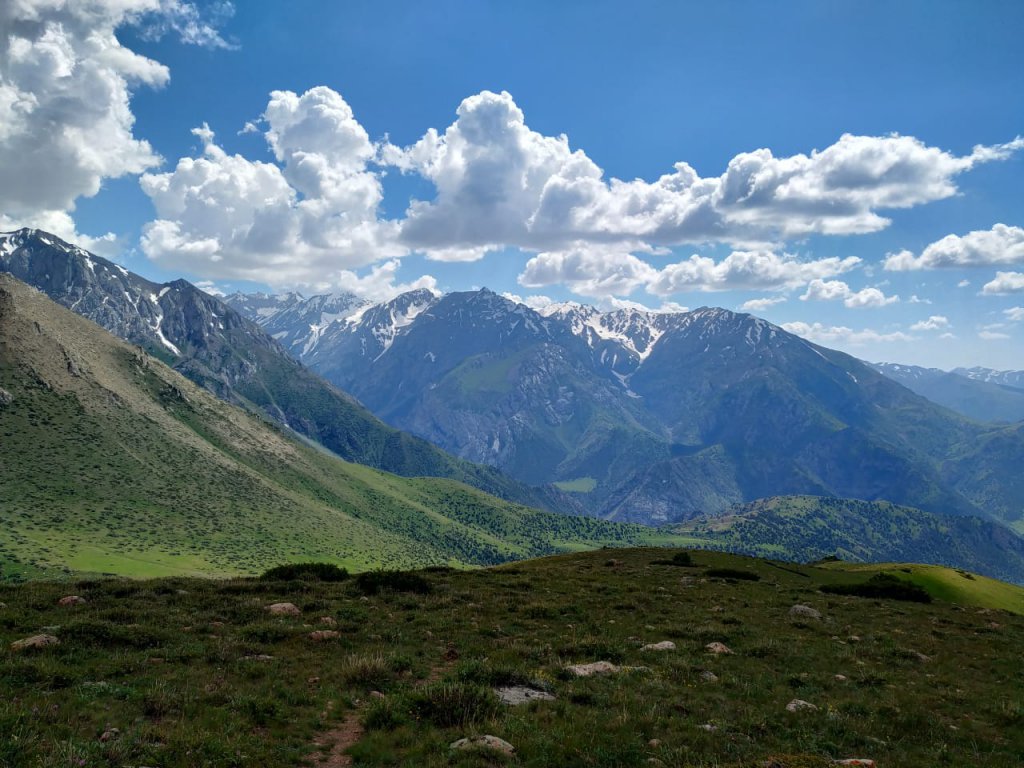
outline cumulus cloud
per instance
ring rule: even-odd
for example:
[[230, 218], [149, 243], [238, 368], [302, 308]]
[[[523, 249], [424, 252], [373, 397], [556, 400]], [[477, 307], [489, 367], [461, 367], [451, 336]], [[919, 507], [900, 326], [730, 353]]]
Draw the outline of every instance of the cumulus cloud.
[[[49, 229], [60, 236], [102, 252], [115, 242], [112, 234], [96, 240], [77, 233], [70, 214], [79, 198], [95, 196], [105, 180], [141, 173], [161, 160], [147, 141], [135, 137], [130, 100], [133, 89], [141, 86], [158, 88], [169, 82], [168, 68], [121, 45], [114, 31], [125, 24], [138, 24], [176, 33], [185, 43], [210, 44], [218, 38], [214, 24], [192, 4], [180, 0], [17, 0], [0, 4], [0, 175], [8, 182], [0, 185], [0, 218], [15, 225]], [[226, 14], [232, 6], [221, 2], [218, 13]]]
[[823, 301], [841, 300], [847, 308], [877, 308], [899, 302], [899, 296], [886, 296], [880, 289], [873, 287], [865, 288], [859, 291], [853, 291], [846, 282], [835, 280], [827, 281], [820, 279], [814, 279], [808, 284], [806, 292], [799, 298], [804, 301], [814, 300]]
[[958, 268], [984, 266], [1000, 266], [1024, 263], [1024, 228], [997, 223], [990, 230], [976, 230], [962, 236], [951, 234], [927, 246], [917, 258], [907, 249], [890, 255], [885, 259], [884, 268], [891, 271], [900, 271], [945, 268]]
[[914, 337], [899, 331], [884, 333], [870, 329], [856, 330], [843, 326], [826, 326], [819, 322], [809, 323], [798, 321], [799, 322], [784, 323], [781, 327], [786, 331], [823, 345], [843, 344], [857, 346], [875, 342], [900, 342], [911, 341]]
[[342, 270], [328, 276], [327, 280], [316, 286], [321, 289], [330, 288], [337, 288], [373, 301], [386, 301], [402, 293], [414, 290], [426, 289], [437, 294], [437, 281], [432, 275], [424, 275], [407, 283], [396, 283], [396, 276], [400, 266], [400, 260], [393, 259], [373, 266], [367, 274], [360, 276], [350, 270]]
[[786, 302], [788, 297], [769, 297], [752, 299], [745, 302], [738, 308], [742, 311], [753, 312], [759, 312], [764, 311], [775, 305]]
[[812, 280], [837, 275], [853, 269], [862, 262], [858, 257], [831, 257], [802, 262], [794, 255], [763, 251], [734, 251], [720, 261], [693, 254], [688, 260], [666, 266], [647, 287], [652, 294], [663, 295], [692, 290], [706, 291], [748, 290], [793, 288]]
[[442, 132], [432, 128], [416, 143], [405, 148], [388, 144], [381, 148], [380, 161], [431, 180], [437, 192], [433, 200], [413, 202], [402, 225], [402, 241], [416, 250], [485, 247], [496, 242], [538, 251], [562, 251], [573, 242], [601, 243], [639, 241], [655, 247], [713, 240], [737, 244], [771, 241], [816, 233], [847, 234], [878, 231], [890, 223], [878, 211], [916, 206], [956, 194], [955, 177], [981, 163], [1002, 159], [1024, 146], [1024, 138], [991, 147], [980, 146], [960, 157], [910, 137], [894, 135], [876, 137], [845, 135], [824, 150], [778, 158], [767, 148], [733, 157], [722, 175], [703, 178], [685, 161], [655, 181], [605, 179], [603, 171], [581, 149], [571, 149], [567, 136], [546, 136], [531, 129], [510, 94], [485, 91], [465, 99], [456, 111], [456, 120]]
[[501, 295], [505, 298], [515, 303], [521, 304], [535, 310], [540, 310], [554, 303], [553, 299], [545, 295], [541, 295], [537, 294], [524, 297], [520, 295], [504, 291]]
[[151, 259], [214, 278], [244, 278], [275, 284], [315, 284], [333, 272], [336, 279], [352, 282], [350, 269], [404, 255], [408, 250], [396, 242], [397, 224], [377, 218], [383, 194], [378, 173], [368, 167], [376, 151], [348, 104], [332, 89], [317, 87], [301, 95], [286, 91], [273, 91], [264, 114], [265, 137], [277, 163], [253, 161], [237, 154], [229, 155], [215, 142], [213, 132], [205, 125], [193, 131], [204, 143], [200, 158], [182, 158], [172, 172], [143, 175], [140, 185], [153, 202], [159, 218], [145, 226], [141, 245]]
[[996, 276], [993, 280], [985, 284], [982, 289], [982, 293], [986, 295], [1006, 295], [1024, 292], [1024, 273], [1009, 271], [997, 271]]
[[930, 331], [943, 330], [950, 327], [950, 322], [946, 316], [933, 315], [925, 320], [919, 321], [910, 326], [912, 331]]
[[562, 284], [581, 296], [604, 297], [614, 295], [628, 295], [638, 288], [647, 285], [658, 276], [657, 270], [645, 261], [632, 254], [631, 249], [614, 246], [592, 246], [581, 244], [561, 251], [542, 252], [529, 260], [518, 279], [520, 284], [529, 289]]
[[1010, 322], [1024, 322], [1024, 307], [1014, 307], [1009, 309], [1003, 310], [1003, 313]]

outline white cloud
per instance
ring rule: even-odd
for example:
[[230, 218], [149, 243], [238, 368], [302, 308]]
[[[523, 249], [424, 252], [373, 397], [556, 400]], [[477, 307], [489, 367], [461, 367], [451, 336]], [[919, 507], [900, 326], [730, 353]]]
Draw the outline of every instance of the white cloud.
[[517, 280], [526, 288], [535, 288], [563, 284], [579, 295], [594, 297], [606, 297], [614, 295], [628, 295], [638, 288], [651, 282], [658, 274], [656, 269], [631, 253], [629, 248], [624, 249], [616, 246], [590, 246], [581, 244], [562, 251], [542, 252], [530, 259]]
[[158, 39], [169, 33], [174, 33], [185, 43], [202, 47], [232, 49], [238, 47], [222, 38], [219, 27], [234, 14], [234, 5], [226, 0], [218, 0], [201, 8], [193, 3], [182, 0], [159, 0], [159, 15], [145, 19], [142, 25], [142, 36], [147, 39]]
[[996, 276], [993, 280], [985, 284], [982, 289], [982, 293], [986, 295], [1002, 295], [1020, 293], [1024, 292], [1024, 273], [1008, 271], [997, 271]]
[[971, 283], [970, 281], [966, 279], [962, 279], [957, 283], [957, 287], [960, 288], [970, 287]]
[[656, 314], [671, 314], [688, 312], [689, 308], [674, 302], [664, 302], [657, 307], [651, 307], [640, 302], [609, 296], [598, 303], [597, 308], [602, 311], [631, 310]]
[[1000, 266], [1024, 263], [1024, 228], [997, 223], [990, 230], [976, 230], [962, 236], [950, 234], [927, 246], [918, 258], [906, 250], [888, 256], [885, 261], [884, 269], [894, 271], [929, 269], [952, 267], [958, 268], [984, 266]]
[[374, 301], [386, 301], [402, 293], [419, 289], [426, 289], [437, 294], [437, 281], [433, 276], [424, 275], [408, 283], [395, 283], [396, 275], [400, 265], [399, 260], [393, 259], [374, 266], [369, 273], [361, 277], [351, 270], [343, 270], [327, 275], [325, 280], [318, 285], [318, 289], [337, 288]]
[[978, 338], [985, 340], [1003, 340], [1011, 338], [1009, 334], [1002, 332], [986, 330], [983, 330], [978, 333]]
[[854, 292], [846, 282], [836, 280], [826, 281], [819, 279], [814, 279], [808, 285], [806, 292], [799, 298], [804, 301], [813, 300], [825, 301], [842, 300], [845, 306], [849, 308], [877, 308], [899, 302], [899, 295], [887, 296], [878, 288], [870, 287]]
[[770, 298], [766, 297], [762, 298], [752, 299], [745, 302], [738, 308], [742, 311], [753, 312], [761, 312], [766, 310], [773, 306], [787, 301], [787, 297], [774, 297]]
[[[140, 86], [159, 88], [170, 80], [167, 67], [122, 45], [115, 32], [126, 23], [173, 33], [186, 43], [211, 44], [218, 39], [214, 19], [207, 18], [193, 4], [179, 0], [9, 0], [0, 4], [0, 178], [0, 218], [15, 225], [45, 228], [83, 246], [110, 253], [113, 234], [96, 239], [78, 234], [70, 214], [79, 198], [95, 196], [105, 180], [141, 173], [161, 160], [147, 141], [135, 137], [130, 100], [133, 90]], [[217, 15], [229, 14], [231, 3], [217, 3]]]
[[933, 303], [930, 299], [923, 299], [914, 294], [908, 299], [909, 303], [914, 304], [922, 304], [929, 305]]
[[932, 331], [945, 329], [950, 327], [950, 321], [945, 316], [931, 315], [928, 319], [916, 322], [911, 327], [911, 331]]
[[381, 148], [380, 161], [430, 179], [437, 190], [434, 200], [413, 202], [402, 228], [403, 241], [416, 250], [483, 247], [496, 242], [538, 251], [562, 251], [572, 243], [643, 242], [654, 247], [715, 240], [736, 244], [771, 241], [815, 233], [846, 234], [877, 231], [890, 223], [877, 211], [918, 205], [956, 194], [955, 177], [978, 164], [1004, 158], [1024, 146], [1024, 138], [992, 147], [978, 147], [962, 158], [908, 137], [893, 135], [878, 137], [844, 135], [824, 150], [778, 158], [765, 148], [735, 156], [721, 176], [702, 178], [686, 162], [675, 163], [674, 170], [655, 181], [605, 179], [603, 172], [582, 150], [572, 150], [567, 136], [546, 136], [530, 129], [510, 94], [484, 91], [462, 101], [455, 121], [442, 132], [431, 128], [416, 144], [403, 148], [388, 144]]
[[818, 278], [831, 277], [848, 271], [859, 265], [861, 260], [856, 257], [831, 257], [810, 261], [801, 261], [791, 254], [778, 254], [771, 251], [734, 251], [719, 262], [694, 254], [688, 260], [667, 266], [661, 270], [648, 286], [648, 291], [657, 295], [666, 295], [686, 291], [762, 290], [792, 288]]
[[1024, 307], [1014, 307], [1009, 309], [1003, 310], [1003, 314], [1012, 322], [1024, 322]]
[[539, 310], [554, 303], [553, 299], [544, 295], [532, 295], [524, 297], [508, 292], [503, 292], [501, 295], [505, 298], [516, 303], [521, 304], [535, 310]]
[[397, 225], [377, 218], [382, 192], [379, 175], [367, 167], [376, 152], [362, 126], [356, 121], [348, 104], [334, 91], [320, 86], [300, 95], [284, 91], [273, 91], [264, 116], [266, 138], [278, 164], [249, 160], [240, 155], [229, 155], [215, 143], [208, 125], [193, 131], [204, 143], [200, 158], [182, 158], [172, 172], [143, 175], [140, 185], [153, 202], [159, 218], [144, 227], [143, 250], [152, 259], [210, 277], [252, 279], [275, 285], [322, 283], [326, 274], [335, 273], [351, 283], [350, 269], [405, 254], [408, 250], [396, 243]]
[[780, 326], [786, 331], [823, 345], [842, 344], [857, 346], [875, 342], [894, 342], [911, 341], [913, 337], [902, 332], [882, 333], [871, 329], [855, 330], [842, 326], [826, 326], [818, 322], [809, 324], [801, 321], [785, 323]]

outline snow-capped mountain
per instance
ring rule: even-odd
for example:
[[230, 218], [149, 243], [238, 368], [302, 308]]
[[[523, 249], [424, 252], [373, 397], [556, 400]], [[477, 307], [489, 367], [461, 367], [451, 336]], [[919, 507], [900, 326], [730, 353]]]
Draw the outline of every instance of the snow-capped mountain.
[[[1000, 442], [979, 439], [989, 429], [954, 416], [850, 356], [818, 346], [754, 316], [712, 307], [668, 314], [626, 309], [605, 312], [577, 303], [554, 304], [536, 311], [485, 289], [439, 296], [425, 291], [411, 292], [332, 321], [303, 360], [331, 381], [352, 393], [384, 420], [472, 461], [491, 464], [528, 483], [555, 482], [575, 493], [594, 515], [655, 524], [716, 511], [747, 499], [790, 493], [886, 499], [948, 513], [986, 513], [1017, 519], [1021, 493], [1007, 486], [994, 489], [957, 467], [956, 452], [978, 453], [961, 460], [978, 468]], [[1023, 438], [1015, 433], [1004, 438], [1014, 445]]]
[[1017, 389], [1024, 389], [1024, 371], [1002, 371], [981, 367], [973, 367], [971, 368], [956, 368], [952, 372], [976, 381], [981, 381], [1011, 387]]
[[963, 369], [959, 368], [951, 371], [892, 363], [873, 363], [871, 367], [930, 400], [971, 418], [981, 421], [1010, 423], [1024, 420], [1024, 372], [998, 371], [982, 368]]
[[[508, 499], [561, 512], [577, 510], [575, 504], [552, 489], [531, 489], [491, 468], [465, 463], [421, 439], [387, 426], [360, 404], [304, 366], [262, 328], [217, 297], [206, 294], [184, 279], [157, 285], [115, 264], [39, 230], [24, 229], [0, 234], [0, 269], [47, 294], [50, 298], [121, 337], [154, 353], [187, 377], [226, 400], [260, 412], [264, 416], [319, 443], [346, 459], [402, 475], [451, 477]], [[246, 298], [244, 309], [267, 322], [330, 326], [360, 302], [353, 297], [340, 296], [303, 298], [295, 295], [278, 298], [264, 295]]]
[[345, 320], [368, 306], [369, 302], [349, 293], [315, 295], [307, 298], [297, 292], [274, 295], [261, 293], [251, 294], [235, 293], [224, 298], [224, 302], [245, 316], [258, 322], [262, 328], [300, 360], [314, 350], [325, 330], [338, 320]]

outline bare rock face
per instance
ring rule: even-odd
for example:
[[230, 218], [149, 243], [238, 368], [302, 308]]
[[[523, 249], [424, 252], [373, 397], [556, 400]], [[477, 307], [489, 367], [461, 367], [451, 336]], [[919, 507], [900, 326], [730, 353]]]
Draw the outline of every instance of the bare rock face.
[[599, 661], [591, 663], [572, 665], [565, 668], [568, 672], [578, 677], [587, 677], [595, 675], [612, 673], [617, 672], [619, 668], [615, 665], [606, 661]]
[[266, 610], [275, 615], [282, 615], [297, 616], [301, 614], [301, 610], [295, 605], [289, 602], [283, 602], [281, 603], [277, 603], [266, 606]]
[[548, 701], [555, 700], [555, 696], [544, 691], [526, 686], [508, 686], [493, 689], [495, 693], [502, 702], [511, 706], [515, 706], [533, 701]]
[[463, 738], [451, 743], [450, 748], [456, 750], [479, 749], [489, 749], [498, 751], [511, 756], [515, 751], [515, 747], [508, 742], [493, 735], [482, 735], [467, 738]]
[[19, 651], [42, 648], [50, 646], [55, 646], [60, 644], [59, 640], [56, 636], [45, 634], [41, 634], [20, 640], [11, 643], [11, 649], [16, 652]]
[[676, 646], [674, 642], [666, 640], [656, 643], [644, 645], [641, 649], [643, 651], [668, 651], [675, 650]]
[[791, 607], [789, 611], [789, 616], [793, 618], [800, 618], [816, 620], [822, 620], [822, 614], [817, 610], [809, 606], [801, 604], [798, 604]]
[[309, 638], [315, 642], [322, 642], [339, 638], [341, 633], [333, 630], [317, 630], [309, 633]]
[[799, 699], [794, 699], [786, 705], [787, 712], [817, 711], [818, 707], [812, 703]]

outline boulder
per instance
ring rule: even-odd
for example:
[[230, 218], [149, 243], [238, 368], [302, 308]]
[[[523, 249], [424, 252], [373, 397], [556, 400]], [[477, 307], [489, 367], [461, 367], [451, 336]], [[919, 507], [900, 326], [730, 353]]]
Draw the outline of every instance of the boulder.
[[265, 654], [258, 654], [254, 655], [249, 655], [242, 657], [242, 661], [247, 661], [268, 662], [273, 660], [275, 658], [273, 656]]
[[802, 618], [816, 620], [822, 620], [822, 614], [817, 610], [809, 606], [801, 604], [796, 604], [789, 609], [789, 616], [795, 618]]
[[71, 595], [60, 598], [58, 601], [58, 605], [64, 607], [81, 605], [88, 602], [85, 598], [75, 595]]
[[604, 674], [613, 673], [618, 671], [618, 667], [610, 662], [604, 661], [591, 662], [593, 663], [571, 665], [566, 667], [566, 671], [578, 677], [587, 677], [599, 674]]
[[675, 643], [667, 640], [656, 643], [644, 645], [641, 649], [643, 651], [668, 651], [676, 649]]
[[789, 712], [812, 711], [818, 710], [817, 706], [809, 702], [798, 699], [794, 699], [786, 705], [786, 710]]
[[709, 653], [718, 654], [733, 654], [733, 652], [726, 646], [723, 643], [715, 641], [707, 644], [704, 649]]
[[700, 673], [699, 677], [702, 682], [712, 683], [718, 681], [718, 676], [714, 673], [708, 670], [705, 670]]
[[491, 735], [482, 735], [460, 739], [450, 744], [450, 748], [456, 750], [477, 749], [481, 748], [495, 750], [503, 753], [507, 755], [512, 755], [515, 751], [515, 747], [506, 741], [495, 736]]
[[316, 642], [321, 642], [336, 639], [340, 637], [340, 633], [333, 630], [315, 630], [308, 635], [310, 639]]
[[281, 603], [276, 603], [266, 606], [266, 610], [275, 615], [285, 615], [296, 616], [301, 614], [300, 609], [292, 603], [288, 602], [283, 602]]
[[61, 643], [56, 636], [45, 634], [40, 634], [10, 643], [12, 651], [18, 651], [41, 648], [58, 645]]
[[328, 616], [324, 616], [319, 618], [319, 623], [324, 625], [333, 627], [337, 625], [337, 621], [333, 618]]
[[555, 700], [555, 696], [542, 690], [537, 689], [526, 686], [507, 686], [493, 689], [495, 693], [503, 703], [513, 706], [519, 705], [533, 701], [546, 701]]

